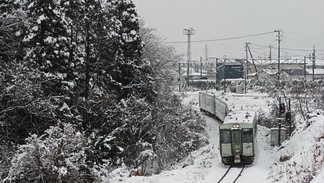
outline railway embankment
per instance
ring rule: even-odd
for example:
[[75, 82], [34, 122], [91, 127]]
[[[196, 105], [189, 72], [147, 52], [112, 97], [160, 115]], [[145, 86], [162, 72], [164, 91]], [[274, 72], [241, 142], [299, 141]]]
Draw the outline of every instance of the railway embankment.
[[296, 128], [291, 137], [283, 143], [280, 147], [277, 147], [273, 150], [278, 152], [275, 157], [276, 161], [272, 167], [272, 170], [269, 175], [269, 179], [275, 182], [308, 182], [315, 183], [324, 181], [324, 170], [323, 172], [324, 164], [324, 111], [318, 109], [317, 111], [307, 114], [305, 120], [297, 116], [296, 119]]

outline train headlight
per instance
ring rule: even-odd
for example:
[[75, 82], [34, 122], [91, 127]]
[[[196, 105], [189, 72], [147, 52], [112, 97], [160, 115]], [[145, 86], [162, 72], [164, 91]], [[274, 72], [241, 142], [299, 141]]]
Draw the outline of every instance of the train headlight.
[[240, 127], [239, 124], [235, 124], [234, 123], [233, 128], [239, 128]]

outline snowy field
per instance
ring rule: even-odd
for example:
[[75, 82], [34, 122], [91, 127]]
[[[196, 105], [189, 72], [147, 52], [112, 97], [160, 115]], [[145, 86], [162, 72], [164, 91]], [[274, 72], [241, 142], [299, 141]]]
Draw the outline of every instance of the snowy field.
[[[324, 150], [323, 146], [324, 138], [324, 119], [323, 112], [319, 112], [310, 116], [309, 124], [300, 123], [297, 127], [295, 134], [291, 139], [284, 142], [281, 148], [270, 146], [270, 131], [268, 128], [258, 125], [256, 156], [253, 164], [246, 167], [237, 182], [247, 182], [252, 183], [269, 182], [299, 182], [324, 183], [324, 174], [322, 170], [324, 165]], [[110, 174], [112, 177], [111, 182], [140, 183], [204, 183], [216, 182], [224, 175], [229, 166], [222, 165], [218, 147], [219, 145], [218, 128], [221, 123], [214, 119], [204, 115], [206, 122], [206, 129], [209, 139], [210, 144], [194, 152], [176, 167], [172, 170], [168, 171], [162, 171], [159, 175], [132, 177], [128, 177], [130, 171], [123, 168], [118, 169]], [[195, 110], [199, 111], [198, 100], [198, 92], [182, 93], [183, 103], [191, 105]], [[269, 113], [268, 101], [266, 97], [261, 97], [253, 101], [245, 101], [253, 106], [255, 110], [262, 110]], [[233, 168], [222, 182], [233, 182], [238, 173], [238, 168]], [[288, 157], [283, 161], [279, 161], [281, 157]]]

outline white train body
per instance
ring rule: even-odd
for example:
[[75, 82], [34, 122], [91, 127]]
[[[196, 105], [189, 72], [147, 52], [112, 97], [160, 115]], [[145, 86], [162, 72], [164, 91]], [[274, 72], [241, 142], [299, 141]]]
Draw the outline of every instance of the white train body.
[[200, 92], [199, 93], [199, 105], [200, 109], [202, 112], [206, 112], [209, 115], [217, 118], [221, 120], [222, 121], [224, 121], [225, 118], [229, 112], [229, 108], [228, 108], [227, 104], [220, 99], [211, 94]]

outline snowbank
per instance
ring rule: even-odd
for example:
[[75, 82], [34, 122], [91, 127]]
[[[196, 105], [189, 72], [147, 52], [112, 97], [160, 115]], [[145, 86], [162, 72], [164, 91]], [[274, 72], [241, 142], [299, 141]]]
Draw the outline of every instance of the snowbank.
[[269, 177], [272, 181], [285, 182], [305, 182], [320, 183], [324, 182], [324, 174], [322, 170], [324, 166], [324, 115], [323, 111], [317, 111], [317, 112], [309, 114], [306, 121], [302, 121], [297, 124], [297, 128], [294, 132], [290, 140], [285, 141], [282, 146], [278, 151], [275, 158], [277, 159], [273, 167]]

